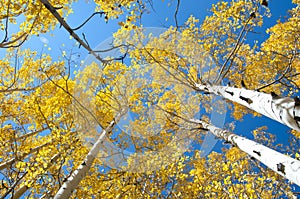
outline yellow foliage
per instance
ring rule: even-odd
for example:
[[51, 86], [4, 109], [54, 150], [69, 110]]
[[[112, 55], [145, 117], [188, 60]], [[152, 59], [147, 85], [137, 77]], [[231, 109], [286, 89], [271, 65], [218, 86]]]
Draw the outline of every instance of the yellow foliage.
[[292, 130], [291, 133], [296, 137], [300, 139], [300, 132], [296, 131], [297, 130]]
[[[293, 85], [300, 85], [300, 80], [296, 74], [300, 72], [299, 59], [296, 52], [299, 48], [299, 5], [291, 11], [291, 17], [284, 22], [279, 22], [268, 30], [270, 36], [260, 47], [242, 43], [238, 43], [240, 32], [263, 24], [263, 17], [269, 15], [269, 10], [262, 11], [256, 1], [247, 0], [241, 1], [219, 2], [211, 8], [211, 16], [207, 16], [201, 25], [199, 20], [191, 15], [181, 27], [170, 27], [161, 35], [145, 35], [142, 28], [137, 25], [145, 2], [133, 0], [114, 1], [102, 0], [95, 0], [95, 11], [103, 12], [105, 20], [116, 19], [122, 15], [126, 18], [117, 22], [121, 28], [114, 34], [114, 45], [125, 45], [120, 48], [121, 53], [128, 53], [130, 59], [122, 63], [118, 60], [107, 62], [102, 68], [96, 62], [85, 67], [83, 71], [76, 71], [76, 77], [67, 75], [68, 63], [28, 49], [10, 48], [4, 58], [0, 60], [0, 101], [0, 160], [8, 165], [0, 173], [6, 177], [0, 185], [0, 195], [5, 194], [13, 186], [14, 190], [24, 187], [35, 196], [42, 194], [51, 198], [56, 192], [61, 184], [82, 162], [99, 134], [95, 126], [106, 127], [123, 108], [130, 113], [122, 117], [125, 125], [117, 124], [112, 132], [106, 133], [109, 143], [122, 150], [117, 153], [126, 159], [122, 164], [107, 165], [107, 160], [100, 155], [105, 155], [114, 160], [109, 147], [104, 144], [102, 152], [71, 197], [76, 198], [160, 198], [169, 194], [169, 198], [269, 198], [276, 193], [278, 198], [284, 195], [291, 195], [290, 187], [278, 176], [251, 161], [248, 156], [236, 147], [225, 149], [223, 154], [213, 152], [204, 158], [189, 148], [190, 140], [200, 144], [203, 138], [196, 126], [188, 121], [198, 113], [211, 111], [211, 96], [195, 92], [195, 83], [213, 82], [223, 64], [229, 60], [224, 69], [224, 77], [239, 87], [242, 78], [250, 89], [256, 89], [274, 81], [275, 83], [265, 88], [265, 92], [275, 91], [279, 94], [289, 91], [292, 95], [296, 88], [285, 88], [275, 80], [286, 71]], [[1, 42], [0, 47], [21, 44], [25, 38], [29, 40], [31, 35], [37, 35], [51, 31], [56, 27], [57, 21], [40, 1], [17, 1], [13, 0], [0, 2], [0, 27], [3, 32], [6, 27], [5, 21], [20, 28], [9, 37], [12, 42]], [[50, 1], [61, 16], [66, 17], [72, 13], [72, 0]], [[235, 103], [233, 113], [234, 119], [240, 119], [249, 111]], [[263, 134], [263, 128], [252, 131], [255, 137], [265, 141], [274, 139]], [[62, 50], [62, 58], [66, 60], [68, 52]], [[291, 131], [296, 137], [300, 137], [299, 132]], [[20, 66], [16, 67], [14, 59], [18, 59]], [[209, 117], [203, 115], [201, 119], [209, 121]], [[282, 193], [276, 188], [280, 182]], [[299, 159], [299, 153], [295, 153], [295, 157]], [[259, 168], [263, 172], [254, 172]], [[117, 165], [120, 170], [113, 169]]]

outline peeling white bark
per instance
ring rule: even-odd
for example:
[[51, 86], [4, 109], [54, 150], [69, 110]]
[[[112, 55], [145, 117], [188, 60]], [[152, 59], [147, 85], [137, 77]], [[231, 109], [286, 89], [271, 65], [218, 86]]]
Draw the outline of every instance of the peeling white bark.
[[72, 174], [60, 188], [56, 194], [54, 198], [55, 199], [65, 199], [70, 197], [74, 189], [76, 189], [81, 180], [86, 176], [86, 174], [91, 167], [95, 159], [99, 153], [100, 151], [101, 146], [107, 133], [111, 132], [116, 124], [120, 119], [123, 113], [123, 110], [122, 112], [118, 114], [115, 118], [106, 128], [102, 130], [101, 134], [98, 138], [96, 142], [91, 149], [85, 158], [85, 159], [82, 163]]
[[201, 124], [203, 128], [208, 130], [217, 137], [222, 139], [228, 142], [237, 147], [251, 156], [255, 158], [277, 173], [294, 183], [300, 186], [300, 161], [299, 161], [288, 156], [278, 152], [265, 146], [243, 137], [237, 135], [228, 131], [221, 129], [210, 124], [204, 122], [200, 120], [192, 119], [191, 122]]
[[196, 87], [197, 90], [216, 94], [223, 97], [228, 100], [238, 103], [254, 111], [279, 122], [295, 130], [300, 131], [300, 102], [299, 98], [294, 98], [273, 96], [270, 94], [265, 93], [246, 89], [242, 88], [237, 88], [225, 86], [205, 85], [201, 84], [197, 84]]

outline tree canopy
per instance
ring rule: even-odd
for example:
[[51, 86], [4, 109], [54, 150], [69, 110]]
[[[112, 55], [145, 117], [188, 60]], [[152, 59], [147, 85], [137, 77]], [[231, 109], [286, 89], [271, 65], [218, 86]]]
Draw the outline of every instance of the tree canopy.
[[[300, 192], [300, 100], [299, 96], [300, 80], [300, 0], [292, 0], [293, 6], [286, 16], [267, 28], [265, 22], [273, 14], [269, 7], [272, 2], [256, 0], [219, 1], [213, 4], [203, 20], [191, 15], [181, 24], [179, 9], [183, 9], [180, 0], [159, 2], [135, 0], [110, 1], [98, 0], [84, 2], [94, 7], [88, 18], [82, 18], [72, 9], [76, 1], [37, 0], [24, 1], [16, 0], [4, 0], [0, 5], [0, 52], [1, 57], [0, 64], [1, 75], [0, 82], [0, 198], [297, 198]], [[95, 18], [101, 22], [97, 28], [104, 29], [109, 26], [118, 27], [105, 44], [97, 48], [89, 42], [88, 32], [81, 32]], [[166, 27], [147, 28], [144, 22], [145, 14], [156, 13], [155, 4], [166, 4], [173, 18], [173, 24]], [[46, 44], [40, 51], [35, 47], [37, 37], [46, 43], [45, 34], [53, 34], [54, 30], [71, 37], [73, 44], [69, 46], [58, 40], [60, 51], [52, 53]], [[277, 122], [289, 129], [278, 134], [268, 130], [268, 126]], [[213, 150], [205, 151], [205, 144], [216, 145], [214, 141], [208, 142], [214, 137], [223, 143]], [[243, 132], [235, 128], [237, 122], [254, 128], [253, 132]], [[215, 113], [226, 125], [219, 126], [212, 117]], [[81, 24], [73, 25], [72, 16], [77, 16]], [[282, 143], [275, 138], [289, 137], [289, 142]], [[250, 122], [258, 119], [266, 123], [262, 126]], [[88, 54], [89, 59], [82, 60], [81, 53]], [[256, 41], [260, 36], [265, 40], [260, 42]], [[251, 115], [252, 119], [246, 121], [245, 117]]]

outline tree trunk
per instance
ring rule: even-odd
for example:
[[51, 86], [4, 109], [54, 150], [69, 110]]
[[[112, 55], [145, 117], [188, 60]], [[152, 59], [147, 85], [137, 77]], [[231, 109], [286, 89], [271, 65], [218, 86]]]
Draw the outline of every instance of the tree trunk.
[[82, 163], [72, 174], [67, 180], [60, 188], [56, 194], [54, 198], [55, 199], [65, 199], [70, 197], [74, 189], [76, 189], [81, 180], [84, 178], [91, 167], [95, 159], [100, 151], [100, 148], [107, 133], [111, 132], [116, 124], [120, 119], [123, 114], [123, 111], [117, 115], [113, 121], [104, 129], [102, 131], [96, 142], [85, 158], [85, 159]]
[[[18, 189], [13, 193], [12, 198], [13, 199], [19, 199], [29, 188], [28, 186], [24, 185]], [[61, 155], [61, 153], [59, 153], [55, 155], [51, 158], [49, 165], [48, 163], [47, 168], [48, 169], [52, 166], [54, 162], [56, 162]]]
[[48, 128], [42, 128], [42, 129], [28, 133], [12, 139], [13, 140], [17, 141], [28, 138], [29, 137], [33, 136], [39, 133], [44, 131], [45, 130], [50, 129]]
[[29, 189], [28, 186], [25, 185], [23, 186], [16, 190], [17, 191], [13, 194], [12, 199], [18, 199]]
[[299, 98], [280, 97], [275, 94], [269, 94], [261, 92], [246, 89], [242, 88], [237, 88], [225, 86], [221, 86], [197, 84], [195, 88], [199, 91], [204, 91], [209, 93], [213, 93], [220, 96], [224, 97], [224, 98], [242, 105], [245, 106], [254, 111], [279, 122], [295, 130], [300, 132], [300, 102]]
[[243, 137], [234, 134], [228, 131], [221, 129], [210, 124], [204, 122], [200, 120], [192, 119], [191, 122], [201, 124], [203, 128], [207, 129], [217, 137], [222, 139], [228, 142], [237, 147], [251, 156], [255, 158], [272, 170], [286, 178], [292, 182], [300, 186], [300, 161], [294, 159], [286, 155], [280, 153], [276, 151], [265, 146]]
[[28, 155], [38, 151], [42, 148], [49, 145], [52, 142], [48, 142], [46, 143], [31, 149], [30, 150], [28, 153], [25, 153], [16, 158], [13, 158], [1, 164], [0, 165], [0, 171], [10, 166], [16, 162], [16, 161], [21, 160], [27, 156]]

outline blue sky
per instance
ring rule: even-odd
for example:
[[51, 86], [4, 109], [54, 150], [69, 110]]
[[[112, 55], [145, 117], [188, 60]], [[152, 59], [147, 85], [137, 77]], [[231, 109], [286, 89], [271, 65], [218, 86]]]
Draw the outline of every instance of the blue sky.
[[[38, 37], [32, 37], [29, 42], [25, 43], [24, 47], [29, 47], [40, 52], [44, 45], [41, 41], [47, 41], [48, 45], [44, 50], [48, 49], [49, 46], [52, 52], [48, 52], [55, 57], [60, 55], [60, 49], [71, 48], [74, 43], [73, 41], [69, 39], [69, 35], [67, 31], [62, 28], [56, 28], [54, 31], [46, 34], [42, 34]], [[102, 19], [96, 16], [88, 22], [83, 28], [77, 31], [78, 36], [84, 32], [91, 47], [95, 47], [104, 40], [112, 35], [119, 27], [116, 21], [112, 20], [107, 23]], [[154, 2], [154, 11], [151, 9], [149, 14], [144, 14], [142, 22], [145, 27], [168, 27], [171, 25], [175, 26], [174, 16], [174, 12], [177, 2], [178, 1], [173, 1], [168, 5], [167, 1], [163, 3], [161, 0]], [[248, 42], [251, 44], [255, 40], [261, 42], [267, 38], [265, 31], [267, 28], [275, 24], [277, 19], [283, 19], [287, 14], [287, 10], [291, 8], [293, 5], [290, 0], [283, 1], [277, 0], [272, 0], [268, 3], [271, 10], [272, 17], [266, 19], [263, 27], [258, 31], [263, 33], [259, 35], [253, 34], [249, 34]], [[191, 14], [202, 21], [209, 12], [209, 10], [212, 4], [218, 2], [217, 0], [203, 0], [199, 1], [190, 0], [181, 1], [178, 13], [178, 23], [183, 24]], [[94, 7], [93, 3], [81, 0], [73, 4], [74, 15], [72, 13], [67, 19], [67, 21], [71, 27], [76, 27], [80, 24], [93, 13]], [[81, 56], [87, 56], [87, 52], [83, 49], [75, 49], [83, 54]], [[1, 50], [0, 54], [3, 55], [3, 50]], [[62, 44], [66, 44], [63, 48]]]
[[[242, 135], [248, 138], [253, 139], [251, 132], [261, 126], [268, 126], [268, 132], [276, 135], [277, 139], [276, 143], [280, 143], [286, 145], [288, 144], [288, 136], [287, 132], [289, 128], [268, 118], [264, 117], [254, 118], [250, 115], [247, 115], [242, 122], [236, 122], [235, 134]], [[286, 12], [294, 6], [290, 1], [274, 0], [270, 0], [269, 5], [272, 15], [270, 18], [266, 18], [262, 27], [256, 30], [262, 34], [250, 34], [246, 42], [252, 45], [256, 39], [260, 43], [264, 41], [268, 36], [265, 31], [268, 28], [276, 24], [276, 20], [280, 19], [281, 21], [285, 20], [284, 16], [287, 16], [288, 12]], [[173, 1], [169, 7], [166, 3], [161, 3], [161, 1], [154, 1], [154, 7], [155, 11], [151, 11], [151, 14], [145, 14], [143, 18], [143, 23], [144, 27], [168, 27], [171, 25], [175, 26], [174, 17], [174, 12], [177, 1]], [[179, 24], [184, 23], [191, 14], [202, 21], [208, 13], [212, 3], [216, 3], [216, 0], [203, 0], [199, 1], [189, 0], [185, 0], [181, 2], [178, 14], [178, 20]], [[91, 45], [96, 45], [112, 34], [118, 27], [113, 21], [106, 24], [101, 20], [93, 20], [86, 28], [88, 35], [87, 37]], [[222, 127], [223, 121], [222, 116], [215, 115], [210, 117], [216, 125]], [[222, 146], [222, 142], [219, 142], [215, 145], [214, 150], [219, 151]], [[74, 8], [74, 13], [76, 13], [77, 6], [82, 7], [80, 6], [90, 7], [83, 3], [78, 3]], [[215, 142], [213, 136], [207, 138], [209, 143], [213, 146]], [[226, 123], [233, 121], [230, 116], [230, 112], [227, 112]], [[82, 18], [74, 17], [75, 19], [71, 18], [69, 20], [82, 21]], [[81, 16], [89, 12], [85, 12], [78, 15]], [[79, 9], [78, 12], [82, 12], [83, 9]], [[94, 29], [93, 27], [100, 27]]]
[[[32, 37], [24, 46], [38, 51], [39, 53], [43, 48], [43, 52], [48, 53], [55, 58], [61, 56], [61, 51], [73, 48], [73, 50], [81, 53], [81, 59], [84, 59], [89, 55], [84, 48], [78, 49], [74, 44], [74, 40], [69, 38], [68, 32], [62, 28], [56, 28], [53, 32], [41, 35], [38, 37]], [[235, 133], [253, 139], [251, 132], [253, 130], [260, 126], [268, 125], [268, 131], [276, 135], [279, 142], [286, 145], [288, 142], [287, 134], [288, 128], [265, 117], [256, 118], [252, 118], [252, 116], [246, 116], [242, 122], [237, 122], [236, 125]], [[85, 33], [88, 41], [91, 47], [95, 47], [100, 43], [112, 35], [120, 26], [114, 21], [110, 21], [106, 24], [104, 20], [98, 17], [94, 17], [91, 21], [86, 24], [83, 29], [77, 31], [78, 35]], [[167, 27], [171, 25], [175, 25], [174, 18], [174, 12], [177, 1], [173, 1], [169, 7], [167, 4], [167, 0], [164, 4], [161, 0], [155, 1], [153, 1], [155, 11], [150, 10], [151, 14], [145, 14], [143, 18], [143, 23], [144, 27]], [[255, 39], [260, 43], [266, 39], [267, 37], [265, 30], [275, 24], [278, 19], [284, 20], [284, 18], [287, 14], [287, 10], [293, 6], [290, 0], [270, 0], [269, 5], [272, 15], [270, 18], [266, 19], [264, 25], [258, 31], [263, 34], [249, 34], [247, 42], [252, 45]], [[202, 21], [208, 13], [212, 3], [216, 3], [216, 0], [182, 0], [180, 6], [178, 14], [178, 20], [179, 24], [184, 23], [191, 14]], [[71, 27], [76, 27], [82, 23], [92, 12], [93, 14], [94, 4], [81, 0], [73, 5], [74, 14], [73, 14], [68, 17], [68, 22]], [[232, 120], [227, 113], [226, 122], [231, 122]], [[219, 151], [221, 143], [217, 143], [215, 150]], [[0, 52], [1, 57], [4, 53], [3, 48]], [[46, 42], [48, 46], [44, 46]]]
[[[289, 128], [283, 125], [268, 118], [264, 117], [253, 118], [251, 115], [247, 115], [242, 122], [237, 122], [236, 125], [235, 134], [242, 135], [251, 139], [253, 139], [251, 132], [258, 127], [263, 126], [268, 126], [268, 132], [276, 135], [277, 139], [276, 143], [280, 143], [288, 146], [288, 138], [287, 133]], [[293, 4], [289, 1], [275, 0], [271, 0], [269, 3], [269, 7], [271, 11], [272, 15], [270, 18], [266, 18], [262, 27], [256, 30], [262, 34], [250, 34], [246, 42], [252, 45], [256, 39], [260, 43], [264, 41], [268, 36], [265, 31], [268, 28], [276, 24], [276, 22], [279, 18], [281, 21], [285, 20], [284, 16], [287, 16], [288, 12], [287, 11], [293, 7]], [[143, 16], [143, 23], [144, 27], [167, 27], [171, 25], [175, 26], [174, 17], [174, 12], [176, 5], [177, 0], [172, 3], [169, 7], [166, 3], [161, 3], [161, 1], [155, 1], [154, 6], [155, 12], [151, 14]], [[187, 20], [190, 15], [194, 15], [194, 16], [202, 21], [208, 13], [212, 3], [216, 3], [216, 0], [200, 0], [202, 1], [187, 0], [181, 1], [181, 2], [178, 14], [178, 20], [179, 24], [183, 23]], [[222, 115], [212, 115], [211, 118], [215, 125], [222, 127], [223, 119]], [[215, 145], [214, 150], [219, 151], [222, 146], [222, 142], [219, 142]], [[207, 136], [208, 142], [213, 145], [215, 142], [213, 136]], [[230, 112], [227, 112], [226, 123], [233, 121], [230, 117]], [[101, 35], [105, 36], [110, 34], [109, 30], [101, 31]], [[112, 31], [119, 27], [112, 25]], [[96, 36], [95, 40], [100, 38]], [[296, 190], [300, 190], [298, 186]], [[210, 149], [206, 150], [210, 152]], [[166, 17], [168, 20], [166, 21]]]

